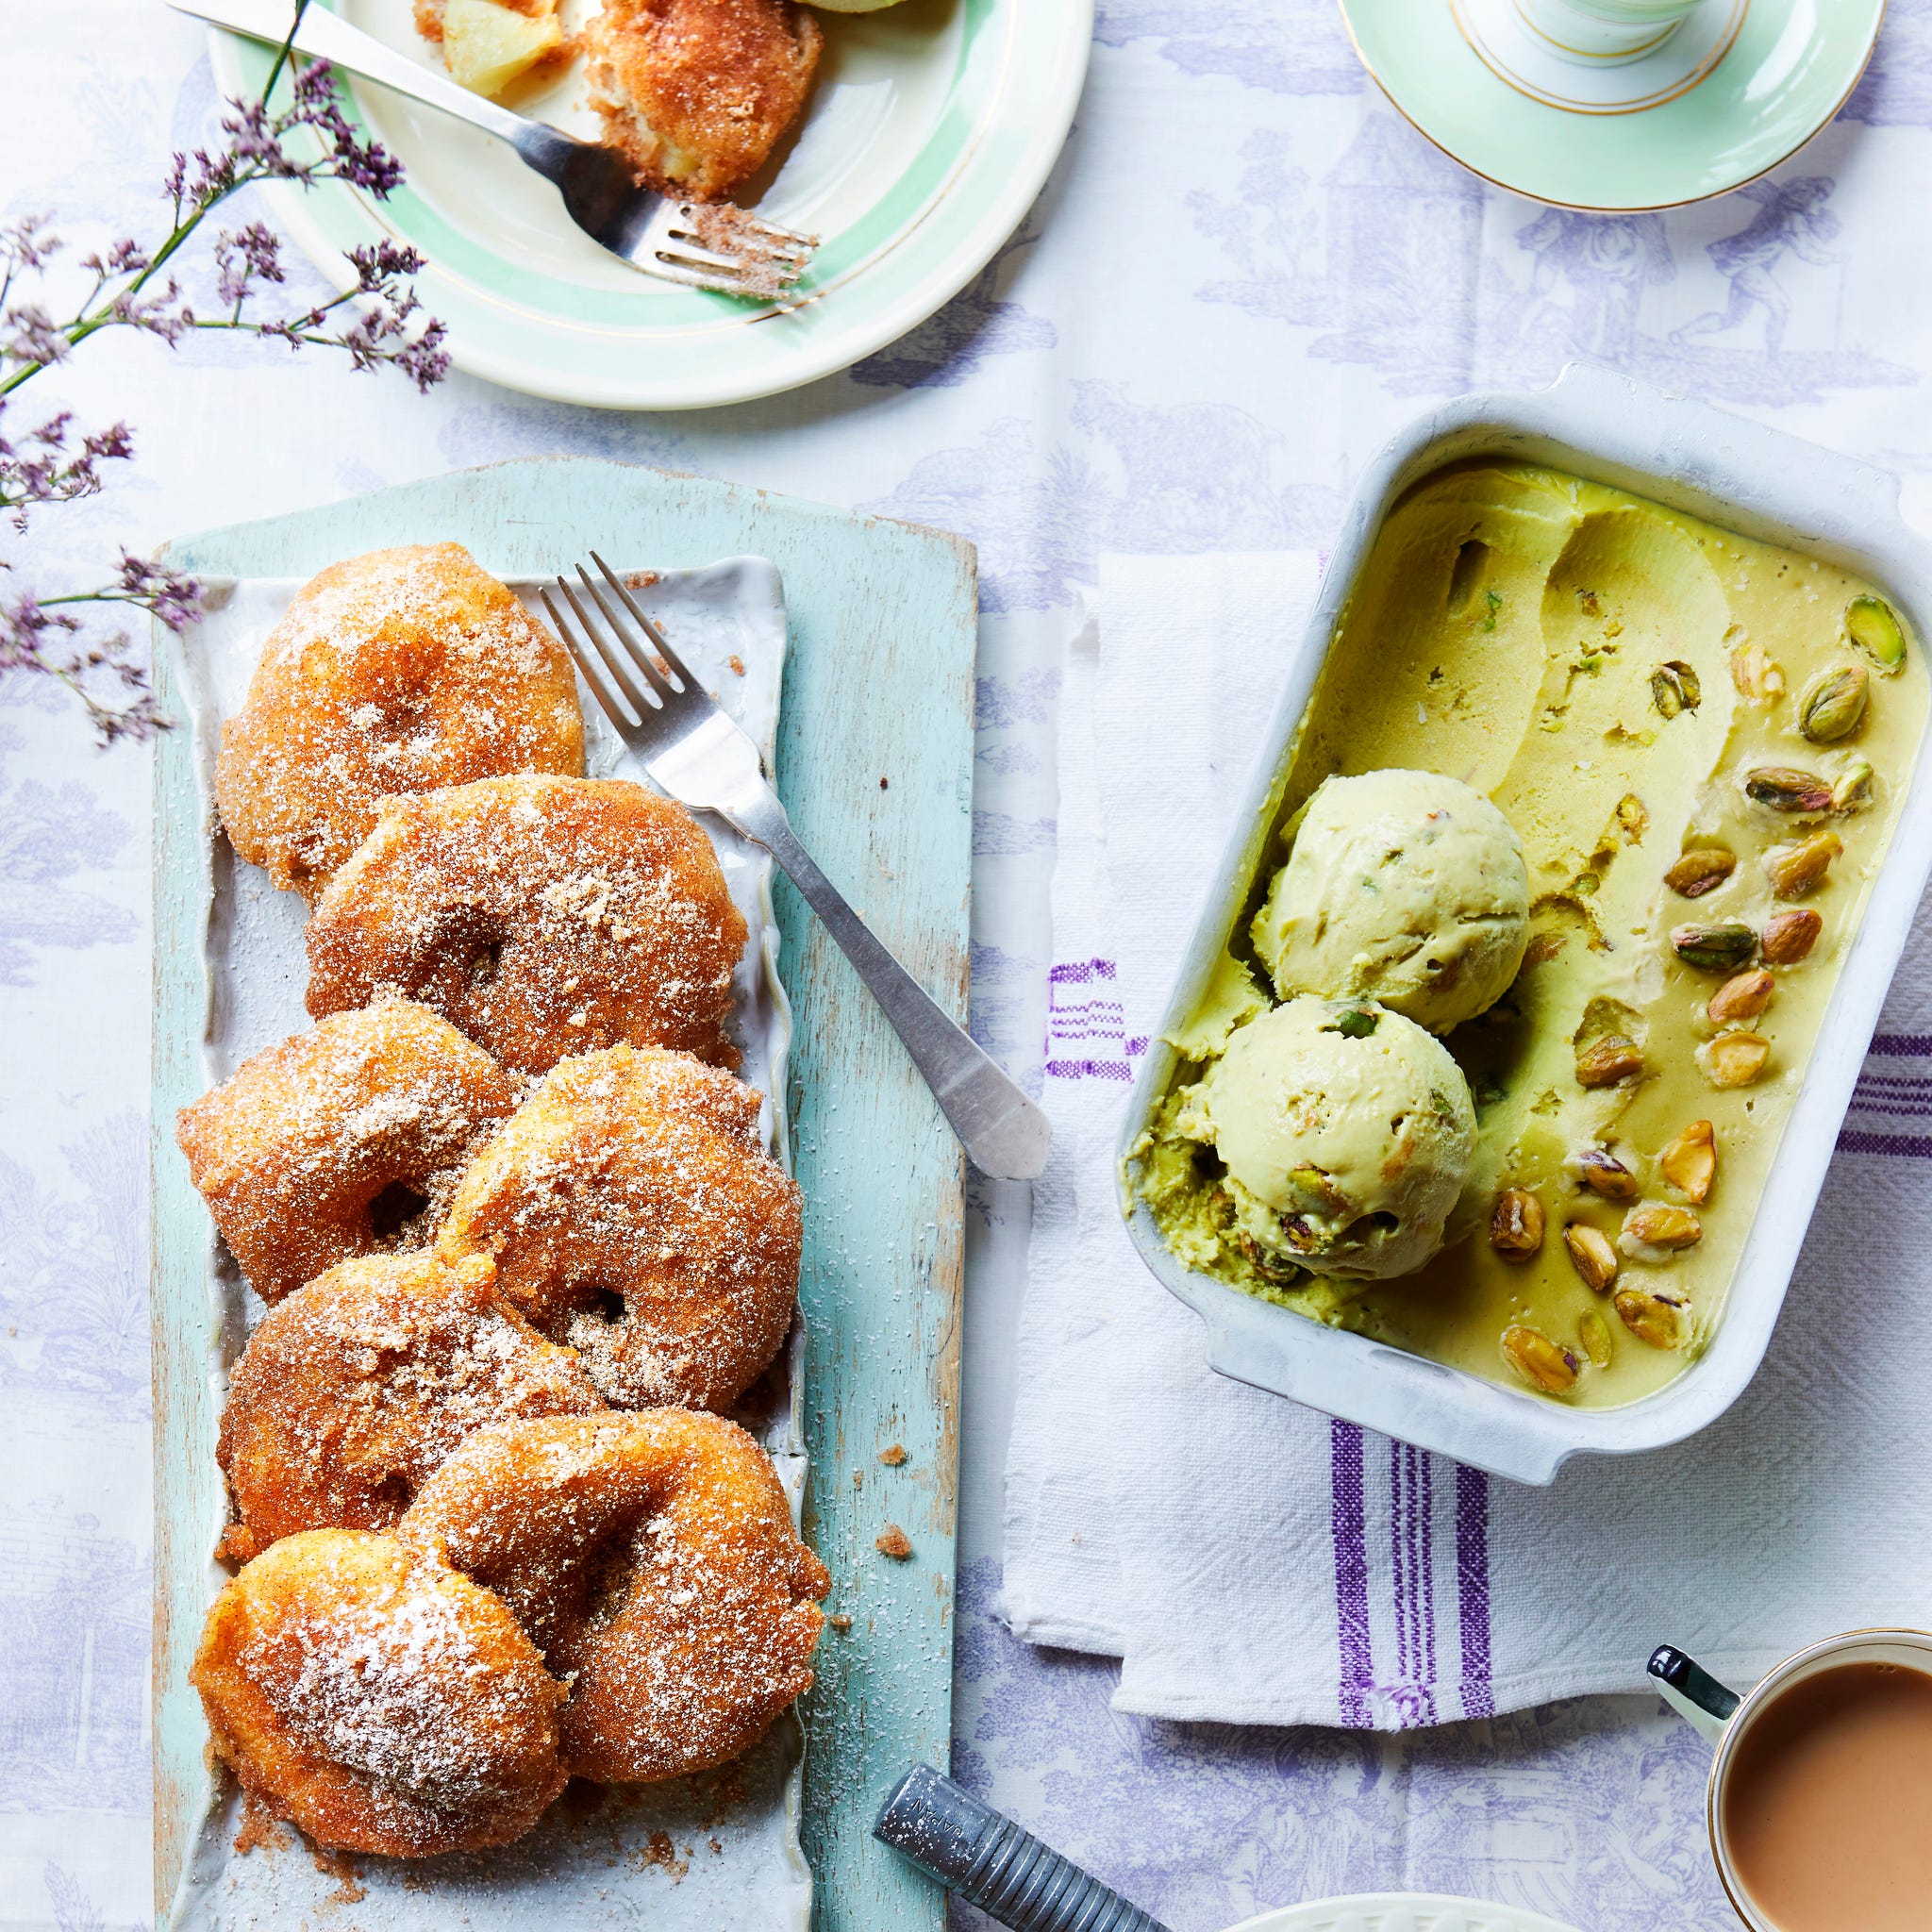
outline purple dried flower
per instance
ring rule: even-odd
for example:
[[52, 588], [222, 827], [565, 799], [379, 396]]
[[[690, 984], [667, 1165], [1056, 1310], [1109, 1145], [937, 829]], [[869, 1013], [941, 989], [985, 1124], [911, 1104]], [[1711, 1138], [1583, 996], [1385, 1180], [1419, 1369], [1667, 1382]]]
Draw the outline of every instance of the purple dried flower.
[[0, 344], [7, 356], [22, 363], [44, 367], [66, 358], [71, 347], [67, 334], [39, 304], [22, 303], [10, 307], [0, 318], [0, 325], [11, 331]]
[[230, 308], [240, 308], [257, 280], [280, 284], [286, 279], [279, 258], [280, 238], [258, 221], [237, 230], [219, 233], [214, 247], [221, 298]]
[[[275, 110], [264, 99], [229, 101], [221, 149], [175, 152], [161, 185], [174, 212], [173, 230], [152, 248], [125, 237], [83, 259], [94, 285], [73, 315], [58, 321], [39, 302], [7, 300], [18, 276], [40, 275], [61, 244], [39, 215], [0, 227], [0, 420], [21, 384], [104, 328], [126, 326], [174, 344], [194, 329], [225, 329], [287, 342], [338, 347], [359, 369], [391, 368], [426, 391], [450, 367], [442, 323], [424, 316], [410, 280], [424, 265], [416, 251], [384, 242], [351, 253], [356, 287], [300, 314], [259, 316], [244, 312], [267, 286], [284, 283], [279, 237], [260, 221], [215, 233], [211, 249], [224, 314], [198, 319], [175, 278], [156, 279], [216, 206], [256, 180], [338, 181], [382, 198], [403, 180], [401, 164], [378, 143], [360, 138], [342, 108], [328, 63], [294, 60], [285, 45], [274, 71], [290, 75], [288, 105]], [[25, 587], [0, 601], [0, 673], [23, 671], [58, 678], [79, 697], [104, 742], [148, 736], [165, 726], [127, 635], [89, 628], [75, 611], [85, 606], [128, 605], [178, 633], [201, 611], [201, 585], [177, 572], [124, 552], [114, 579], [92, 591], [50, 596]], [[23, 532], [33, 509], [98, 492], [105, 463], [131, 459], [135, 444], [126, 424], [79, 432], [64, 410], [9, 440], [0, 432], [0, 507]], [[296, 158], [285, 139], [298, 129], [320, 147], [319, 158]], [[90, 682], [106, 679], [133, 700], [117, 706], [103, 699]]]

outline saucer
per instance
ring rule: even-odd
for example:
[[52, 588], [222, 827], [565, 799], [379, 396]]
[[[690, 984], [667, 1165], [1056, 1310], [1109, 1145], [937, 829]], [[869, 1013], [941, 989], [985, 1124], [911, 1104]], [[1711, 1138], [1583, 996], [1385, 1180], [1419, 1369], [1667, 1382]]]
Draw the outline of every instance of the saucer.
[[1708, 0], [1653, 53], [1617, 66], [1557, 58], [1510, 0], [1339, 0], [1342, 16], [1364, 65], [1400, 112], [1438, 146], [1480, 176], [1533, 199], [1590, 211], [1634, 212], [1682, 205], [1736, 189], [1788, 158], [1832, 119], [1858, 83], [1876, 39], [1886, 0]]
[[1520, 1908], [1436, 1894], [1409, 1893], [1378, 1893], [1330, 1899], [1271, 1910], [1232, 1928], [1230, 1932], [1569, 1932], [1569, 1928], [1547, 1917]]

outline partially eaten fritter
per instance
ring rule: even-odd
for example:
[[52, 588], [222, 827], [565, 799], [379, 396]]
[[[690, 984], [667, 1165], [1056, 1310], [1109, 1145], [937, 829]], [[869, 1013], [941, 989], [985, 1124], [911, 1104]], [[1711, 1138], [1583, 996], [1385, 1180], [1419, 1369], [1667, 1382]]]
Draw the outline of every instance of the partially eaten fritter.
[[625, 154], [641, 184], [706, 201], [724, 197], [756, 175], [806, 106], [820, 58], [823, 35], [813, 16], [791, 0], [608, 0], [584, 34], [594, 104], [605, 121], [607, 143]]

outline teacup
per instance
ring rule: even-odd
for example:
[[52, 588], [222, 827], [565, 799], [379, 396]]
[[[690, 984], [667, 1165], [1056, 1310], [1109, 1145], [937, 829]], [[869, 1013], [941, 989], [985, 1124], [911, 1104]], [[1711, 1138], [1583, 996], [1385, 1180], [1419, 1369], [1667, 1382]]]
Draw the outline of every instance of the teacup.
[[1716, 1744], [1707, 1807], [1713, 1857], [1730, 1902], [1753, 1932], [1919, 1932], [1932, 1923], [1932, 1635], [1904, 1628], [1851, 1632], [1816, 1642], [1785, 1660], [1741, 1698], [1670, 1645], [1654, 1653], [1648, 1670], [1668, 1702]]
[[1614, 65], [1641, 58], [1664, 42], [1704, 0], [1520, 0], [1523, 15], [1557, 54], [1593, 65]]

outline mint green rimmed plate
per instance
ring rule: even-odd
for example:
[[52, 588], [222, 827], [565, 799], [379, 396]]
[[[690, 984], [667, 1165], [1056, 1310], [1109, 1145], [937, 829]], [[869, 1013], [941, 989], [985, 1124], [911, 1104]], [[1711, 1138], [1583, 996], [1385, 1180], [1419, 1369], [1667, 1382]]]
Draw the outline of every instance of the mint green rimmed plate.
[[[554, 193], [500, 142], [375, 86], [345, 77], [354, 120], [405, 162], [407, 184], [384, 204], [347, 188], [270, 190], [279, 222], [332, 279], [344, 287], [343, 251], [383, 236], [416, 246], [430, 262], [417, 282], [425, 308], [446, 323], [457, 366], [511, 389], [567, 402], [615, 408], [676, 409], [735, 403], [790, 389], [847, 367], [914, 327], [971, 280], [1015, 228], [1046, 179], [1071, 125], [1091, 45], [1093, 0], [905, 0], [872, 15], [821, 13], [826, 44], [818, 85], [799, 130], [753, 188], [760, 214], [824, 238], [796, 306], [789, 311], [655, 282], [599, 250], [567, 223]], [[328, 0], [357, 25], [431, 65], [440, 59], [412, 31], [410, 0]], [[575, 71], [504, 103], [575, 132], [594, 132]], [[257, 91], [268, 74], [268, 50], [217, 31], [211, 36], [216, 80], [224, 94]], [[566, 26], [581, 25], [596, 0], [565, 0]]]
[[1467, 39], [1452, 0], [1338, 0], [1362, 62], [1400, 112], [1439, 147], [1484, 178], [1534, 199], [1586, 210], [1630, 212], [1679, 206], [1738, 188], [1790, 157], [1830, 121], [1857, 86], [1875, 41], [1886, 0], [1749, 0], [1736, 37], [1721, 61], [1695, 86], [1663, 104], [1622, 113], [1576, 112], [1534, 100], [1492, 72]]

